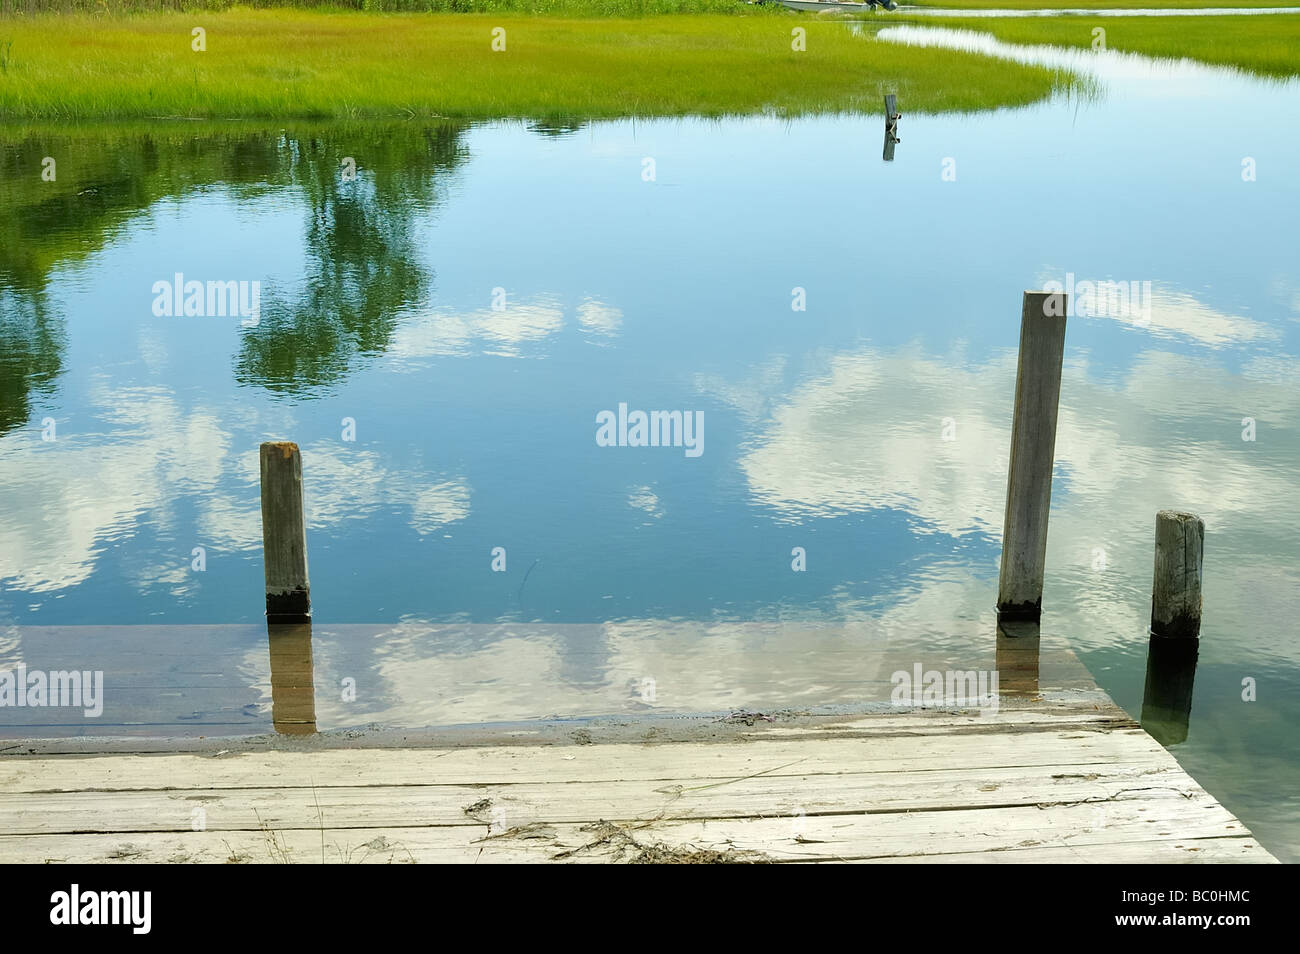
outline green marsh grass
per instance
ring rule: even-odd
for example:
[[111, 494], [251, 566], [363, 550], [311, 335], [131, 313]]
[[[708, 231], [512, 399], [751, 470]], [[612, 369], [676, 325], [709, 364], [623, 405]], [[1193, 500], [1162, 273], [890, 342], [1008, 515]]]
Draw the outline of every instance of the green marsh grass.
[[[637, 17], [661, 15], [711, 13], [733, 15], [750, 15], [765, 8], [772, 12], [789, 13], [777, 4], [753, 4], [740, 0], [0, 0], [0, 15], [17, 15], [79, 13], [102, 15], [188, 11], [225, 11], [233, 8], [343, 10], [374, 12], [454, 13], [508, 13], [572, 17]], [[1215, 7], [1300, 7], [1300, 0], [899, 0], [917, 6], [975, 9], [1057, 9], [1064, 8], [1105, 9], [1128, 8], [1180, 9]]]
[[1300, 7], [1300, 0], [905, 0], [911, 5], [929, 7], [968, 9], [1174, 9]]
[[25, 15], [80, 13], [102, 16], [166, 12], [228, 11], [234, 9], [302, 9], [324, 11], [348, 10], [375, 13], [483, 13], [575, 17], [640, 17], [676, 14], [697, 14], [752, 15], [759, 12], [790, 14], [778, 5], [747, 4], [742, 0], [0, 0], [0, 14]]
[[974, 18], [910, 19], [911, 23], [983, 31], [1007, 42], [1031, 45], [1043, 44], [1092, 48], [1094, 27], [1103, 27], [1107, 49], [1162, 58], [1187, 58], [1215, 65], [1230, 66], [1267, 76], [1284, 77], [1300, 75], [1300, 12], [1293, 14], [1242, 17], [1184, 18], [1117, 17], [1093, 18], [1085, 16], [1003, 19]]
[[[0, 121], [166, 118], [535, 118], [544, 119], [643, 116], [879, 112], [884, 91], [896, 92], [909, 111], [965, 111], [1029, 103], [1078, 82], [1071, 74], [954, 51], [905, 47], [851, 34], [841, 22], [796, 21], [807, 30], [807, 52], [791, 51], [791, 18], [698, 16], [584, 20], [468, 15], [326, 13], [284, 9], [201, 14], [157, 14], [115, 18], [60, 17], [12, 19], [2, 25], [13, 45], [8, 71], [0, 80]], [[191, 51], [191, 27], [206, 29], [206, 52]], [[506, 28], [507, 51], [492, 52], [491, 29]]]

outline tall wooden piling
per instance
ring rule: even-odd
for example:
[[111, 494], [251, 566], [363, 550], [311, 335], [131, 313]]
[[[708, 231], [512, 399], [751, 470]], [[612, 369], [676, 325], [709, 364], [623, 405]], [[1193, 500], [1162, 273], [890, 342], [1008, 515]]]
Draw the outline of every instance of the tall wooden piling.
[[1199, 637], [1202, 602], [1201, 595], [1204, 523], [1197, 515], [1182, 511], [1162, 510], [1157, 514], [1152, 602], [1151, 631], [1153, 635], [1172, 637]]
[[998, 598], [998, 615], [1003, 619], [1034, 620], [1040, 619], [1057, 418], [1066, 325], [1067, 296], [1062, 292], [1024, 292], [1021, 327]]
[[311, 612], [306, 548], [301, 459], [298, 446], [291, 442], [262, 443], [260, 450], [261, 491], [267, 619], [269, 623], [300, 623], [310, 620]]

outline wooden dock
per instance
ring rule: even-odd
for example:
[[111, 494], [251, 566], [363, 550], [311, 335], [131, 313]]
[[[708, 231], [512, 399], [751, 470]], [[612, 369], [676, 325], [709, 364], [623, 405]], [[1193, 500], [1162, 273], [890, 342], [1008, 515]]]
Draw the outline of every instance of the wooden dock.
[[725, 862], [1273, 862], [1243, 824], [1185, 773], [1169, 753], [1096, 688], [1034, 686], [1007, 690], [997, 711], [927, 709], [824, 715], [743, 713], [645, 723], [625, 718], [503, 728], [494, 740], [481, 728], [463, 737], [386, 736], [382, 748], [357, 747], [345, 735], [245, 740], [191, 752], [129, 751], [87, 755], [67, 741], [46, 748], [11, 745], [0, 758], [0, 862], [361, 862], [696, 863]]

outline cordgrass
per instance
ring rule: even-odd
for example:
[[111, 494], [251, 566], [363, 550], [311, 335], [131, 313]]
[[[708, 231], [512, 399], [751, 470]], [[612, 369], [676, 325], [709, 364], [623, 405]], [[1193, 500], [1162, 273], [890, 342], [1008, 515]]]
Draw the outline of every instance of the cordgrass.
[[1180, 9], [1300, 7], [1300, 0], [906, 0], [911, 6], [968, 9], [1008, 9], [1012, 10], [1041, 9]]
[[[764, 16], [565, 20], [487, 15], [425, 15], [242, 9], [223, 13], [161, 14], [94, 19], [76, 16], [23, 18], [0, 22], [0, 54], [11, 40], [0, 76], [0, 121], [184, 118], [535, 118], [879, 112], [884, 92], [897, 92], [910, 111], [964, 111], [1029, 103], [1080, 81], [1067, 72], [1018, 65], [963, 52], [900, 46], [853, 34], [841, 23]], [[791, 50], [792, 23], [807, 29], [806, 53]], [[206, 29], [206, 52], [191, 51], [191, 28]], [[492, 51], [492, 29], [506, 29], [506, 52]]]
[[[736, 0], [0, 0], [0, 15], [17, 15], [83, 13], [101, 15], [187, 11], [222, 11], [240, 7], [266, 9], [278, 8], [380, 12], [458, 13], [508, 13], [571, 17], [639, 17], [660, 15], [711, 13], [742, 16], [766, 9], [773, 12], [789, 12], [774, 2], [759, 4]], [[1106, 9], [1139, 8], [1162, 9], [1300, 7], [1300, 0], [899, 0], [913, 6], [971, 9]]]
[[1186, 58], [1278, 78], [1300, 75], [1300, 12], [1254, 17], [1179, 18], [1175, 20], [1145, 17], [1118, 17], [1092, 18], [1084, 16], [1002, 19], [977, 18], [911, 19], [912, 23], [982, 31], [1010, 43], [1033, 45], [1043, 44], [1091, 48], [1094, 27], [1104, 27], [1106, 48], [1161, 58]]
[[776, 4], [749, 4], [741, 0], [0, 0], [0, 14], [26, 15], [81, 13], [102, 16], [166, 12], [226, 11], [237, 8], [272, 9], [303, 9], [327, 12], [345, 10], [369, 12], [438, 13], [477, 13], [514, 14], [556, 17], [640, 17], [675, 14], [696, 14], [743, 15], [766, 12], [787, 14], [791, 12]]

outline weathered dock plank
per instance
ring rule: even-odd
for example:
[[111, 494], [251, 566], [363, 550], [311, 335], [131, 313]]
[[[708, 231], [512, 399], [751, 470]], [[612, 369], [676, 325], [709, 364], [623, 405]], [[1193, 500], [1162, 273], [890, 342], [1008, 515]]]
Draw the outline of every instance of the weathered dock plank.
[[775, 734], [760, 746], [714, 742], [654, 744], [604, 744], [597, 746], [497, 746], [437, 751], [330, 749], [313, 752], [252, 752], [217, 758], [186, 754], [97, 757], [8, 758], [0, 762], [0, 793], [157, 788], [213, 788], [320, 787], [365, 783], [401, 786], [431, 783], [474, 785], [554, 781], [558, 775], [571, 782], [739, 777], [759, 770], [785, 776], [875, 772], [889, 774], [917, 773], [949, 768], [968, 770], [1004, 767], [1089, 766], [1150, 761], [1150, 738], [1138, 729], [1090, 730], [1085, 722], [1055, 729], [1038, 727], [1012, 732], [978, 731], [956, 724], [929, 728], [925, 733], [862, 736], [811, 731], [803, 735]]
[[201, 753], [11, 756], [0, 759], [0, 862], [203, 861], [612, 862], [646, 860], [877, 861], [1268, 862], [1273, 860], [1235, 817], [1192, 780], [1163, 748], [1111, 705], [1032, 702], [993, 713], [921, 711], [755, 725], [724, 741], [570, 744]]
[[1043, 771], [1026, 778], [1023, 769], [943, 770], [902, 777], [897, 773], [761, 776], [746, 778], [698, 776], [656, 780], [493, 784], [322, 786], [299, 788], [184, 789], [110, 792], [96, 791], [17, 794], [0, 799], [0, 831], [11, 834], [43, 834], [64, 832], [167, 831], [190, 825], [192, 808], [203, 806], [208, 830], [255, 829], [268, 822], [278, 828], [313, 828], [324, 820], [334, 827], [403, 827], [411, 819], [437, 826], [478, 825], [463, 809], [487, 797], [506, 818], [576, 823], [602, 818], [654, 818], [667, 810], [674, 819], [708, 819], [819, 813], [937, 811], [958, 805], [981, 808], [1112, 802], [1158, 791], [1183, 798], [1185, 777], [1174, 768], [1152, 769], [1142, 762], [1097, 766], [1082, 774], [1076, 766], [1040, 766]]

